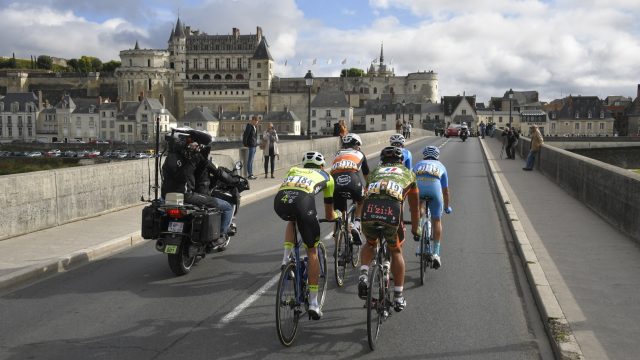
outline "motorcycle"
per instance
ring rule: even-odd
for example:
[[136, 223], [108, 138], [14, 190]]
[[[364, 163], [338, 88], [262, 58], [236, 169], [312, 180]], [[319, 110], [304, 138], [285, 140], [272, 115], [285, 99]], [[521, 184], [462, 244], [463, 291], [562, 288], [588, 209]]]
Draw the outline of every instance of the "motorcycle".
[[[226, 237], [226, 242], [216, 249], [211, 248], [212, 242], [220, 237], [221, 211], [215, 208], [208, 208], [185, 203], [183, 194], [177, 193], [167, 193], [164, 199], [158, 199], [152, 200], [150, 205], [144, 208], [142, 214], [142, 235], [144, 239], [156, 240], [155, 249], [162, 253], [167, 254], [169, 267], [177, 277], [189, 273], [194, 265], [208, 254], [215, 250], [224, 251], [229, 244], [230, 237], [237, 235], [237, 228], [233, 220]], [[242, 167], [242, 162], [238, 161], [229, 166], [231, 158], [227, 155], [213, 154], [210, 158], [216, 166], [237, 179], [237, 183], [228, 184], [218, 180], [209, 175], [210, 182], [208, 191], [210, 196], [220, 198], [233, 205], [234, 220], [240, 204], [241, 192], [249, 189], [249, 181], [237, 174]]]
[[460, 129], [460, 133], [459, 136], [462, 140], [463, 142], [466, 141], [466, 140], [468, 136], [468, 131], [464, 129]]

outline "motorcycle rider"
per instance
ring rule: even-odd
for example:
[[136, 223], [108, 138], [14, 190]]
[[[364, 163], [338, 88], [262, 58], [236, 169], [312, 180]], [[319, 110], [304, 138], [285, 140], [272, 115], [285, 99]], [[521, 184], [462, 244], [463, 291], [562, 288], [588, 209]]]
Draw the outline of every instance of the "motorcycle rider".
[[464, 139], [465, 138], [469, 137], [470, 134], [466, 122], [462, 122], [462, 124], [458, 135], [462, 138], [464, 135]]
[[162, 167], [163, 182], [161, 192], [163, 198], [170, 192], [180, 193], [184, 194], [184, 201], [190, 204], [220, 209], [221, 213], [220, 237], [207, 245], [207, 250], [214, 250], [224, 245], [227, 241], [228, 237], [227, 233], [233, 217], [233, 206], [226, 201], [208, 195], [208, 179], [204, 182], [203, 177], [212, 174], [215, 178], [232, 184], [237, 183], [238, 179], [215, 167], [207, 158], [210, 151], [211, 136], [204, 132], [190, 129], [174, 131], [173, 136], [168, 136], [169, 150], [167, 157]]

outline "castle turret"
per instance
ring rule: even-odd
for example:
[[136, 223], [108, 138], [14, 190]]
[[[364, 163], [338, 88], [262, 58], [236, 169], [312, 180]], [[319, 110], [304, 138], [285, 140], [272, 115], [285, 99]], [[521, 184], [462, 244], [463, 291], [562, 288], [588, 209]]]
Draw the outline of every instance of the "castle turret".
[[249, 86], [253, 94], [251, 108], [254, 109], [268, 109], [271, 85], [274, 74], [274, 61], [269, 51], [269, 47], [267, 42], [266, 37], [262, 36], [262, 32], [260, 26], [258, 29], [256, 39], [259, 43], [250, 61], [251, 65], [251, 73]]

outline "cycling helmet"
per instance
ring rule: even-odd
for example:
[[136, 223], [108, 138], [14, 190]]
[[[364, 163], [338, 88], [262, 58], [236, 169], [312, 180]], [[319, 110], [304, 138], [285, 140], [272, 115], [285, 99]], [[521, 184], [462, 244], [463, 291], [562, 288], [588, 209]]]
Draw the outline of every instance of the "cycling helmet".
[[394, 146], [389, 146], [385, 148], [381, 151], [380, 156], [381, 162], [390, 162], [388, 161], [395, 162], [402, 162], [404, 159], [402, 148]]
[[405, 141], [405, 137], [403, 135], [399, 134], [393, 134], [389, 139], [391, 147], [392, 146], [404, 146]]
[[325, 164], [324, 156], [321, 153], [313, 151], [308, 151], [303, 155], [302, 164], [304, 166], [309, 165], [309, 164], [317, 166], [321, 166]]
[[344, 147], [356, 146], [360, 146], [362, 145], [362, 141], [359, 135], [358, 135], [354, 133], [350, 133], [348, 134], [342, 138], [342, 143]]
[[438, 147], [434, 146], [426, 146], [422, 152], [424, 159], [432, 158], [434, 160], [438, 160], [440, 152]]

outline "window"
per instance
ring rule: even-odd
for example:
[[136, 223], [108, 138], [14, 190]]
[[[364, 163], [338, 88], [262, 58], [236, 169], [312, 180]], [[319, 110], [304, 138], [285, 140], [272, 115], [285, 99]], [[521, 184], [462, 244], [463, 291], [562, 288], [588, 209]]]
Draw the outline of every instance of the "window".
[[239, 58], [237, 60], [237, 69], [241, 69], [242, 67], [242, 60], [243, 59]]
[[605, 123], [599, 123], [599, 128], [600, 130], [604, 130], [605, 128]]
[[228, 75], [225, 75], [225, 80], [232, 80], [233, 78], [234, 77], [230, 74], [226, 74]]
[[377, 94], [377, 87], [374, 87], [373, 90], [373, 94]]
[[101, 120], [101, 128], [106, 128], [107, 124], [107, 121], [105, 120]]
[[198, 69], [198, 59], [193, 59], [193, 69], [196, 70]]
[[554, 119], [556, 119], [556, 113], [554, 112], [551, 113], [551, 118]]
[[328, 120], [326, 122], [326, 127], [330, 127], [331, 126], [331, 122], [332, 121]]
[[502, 116], [499, 116], [499, 123], [502, 123], [503, 121], [503, 120]]
[[316, 127], [316, 120], [312, 120], [312, 122], [311, 127], [314, 128]]
[[150, 77], [148, 80], [148, 90], [151, 91], [152, 89], [152, 80]]
[[311, 110], [311, 113], [314, 118], [316, 115], [316, 110], [314, 109], [315, 110]]
[[554, 130], [556, 129], [556, 123], [554, 122], [555, 123], [551, 123], [551, 129]]
[[133, 66], [132, 63], [132, 59], [129, 59], [129, 66], [132, 67]]
[[412, 121], [414, 119], [413, 114], [409, 114], [409, 120]]
[[375, 122], [375, 120], [372, 116], [370, 119], [370, 123], [372, 126]]
[[151, 67], [151, 61], [149, 58], [147, 61], [147, 66], [150, 67]]
[[588, 119], [591, 119], [592, 117], [592, 112], [590, 111], [588, 111]]
[[461, 111], [462, 115], [466, 115], [466, 109], [464, 109]]
[[186, 127], [190, 126], [190, 122], [186, 121], [184, 123], [185, 128]]
[[226, 68], [229, 69], [231, 68], [231, 60], [232, 59], [228, 58], [226, 60]]
[[257, 68], [261, 68], [261, 63], [259, 62], [257, 62], [256, 66]]
[[261, 87], [261, 82], [257, 82], [257, 87]]
[[580, 123], [575, 123], [575, 130], [580, 130]]
[[218, 69], [220, 68], [220, 59], [217, 59], [216, 57], [215, 62], [215, 68]]
[[122, 134], [125, 130], [125, 126], [124, 124], [120, 124], [119, 129], [119, 130]]
[[592, 130], [592, 123], [587, 123], [587, 130]]
[[603, 119], [604, 119], [604, 111], [600, 111], [600, 118]]
[[203, 127], [203, 123], [202, 122], [198, 122], [197, 124], [196, 122], [196, 128], [202, 129], [201, 128]]
[[579, 117], [579, 113], [577, 110], [575, 113], [575, 118], [578, 119]]
[[127, 131], [128, 133], [132, 133], [133, 131], [133, 125], [129, 124], [131, 125], [127, 125]]
[[261, 78], [261, 73], [257, 73], [257, 78]]
[[205, 69], [207, 69], [208, 71], [209, 67], [209, 60], [207, 57], [205, 60]]
[[[114, 129], [115, 127], [115, 122], [116, 121], [113, 120], [109, 121], [109, 127], [110, 129]], [[113, 139], [113, 136], [112, 137]]]
[[331, 117], [331, 110], [326, 110], [326, 117]]
[[345, 117], [346, 115], [346, 110], [341, 110], [341, 117]]

